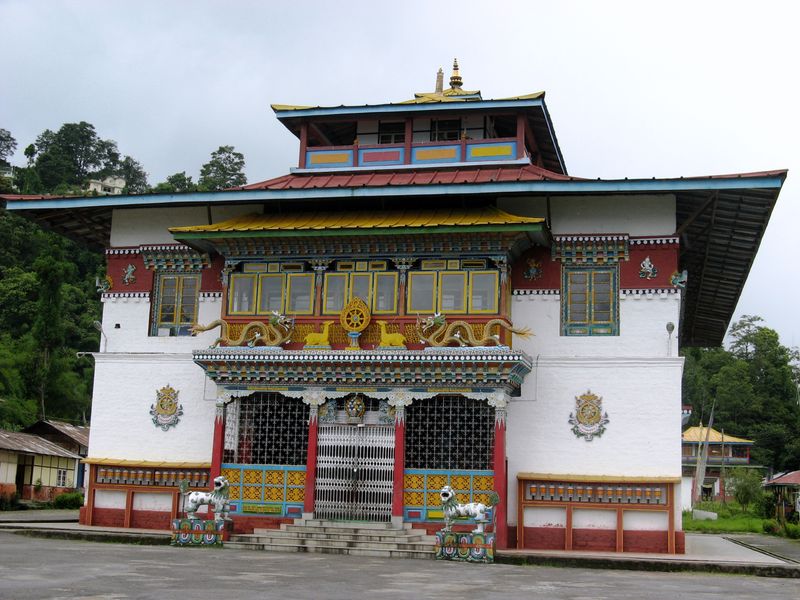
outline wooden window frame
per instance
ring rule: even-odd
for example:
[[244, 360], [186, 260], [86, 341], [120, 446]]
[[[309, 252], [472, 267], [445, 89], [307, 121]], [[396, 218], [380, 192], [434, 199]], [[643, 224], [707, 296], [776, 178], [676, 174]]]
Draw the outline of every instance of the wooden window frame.
[[281, 291], [280, 306], [277, 312], [283, 314], [286, 303], [286, 278], [284, 274], [280, 273], [264, 273], [259, 275], [257, 283], [257, 293], [256, 314], [262, 315], [271, 314], [271, 309], [262, 310], [261, 301], [262, 303], [262, 281], [266, 279], [280, 279], [280, 293]]
[[[157, 274], [155, 283], [156, 299], [152, 309], [152, 314], [150, 332], [150, 337], [176, 337], [190, 335], [187, 328], [186, 334], [181, 332], [181, 328], [187, 327], [197, 322], [199, 298], [202, 281], [200, 273], [187, 273], [165, 272]], [[196, 293], [194, 299], [194, 307], [193, 316], [190, 322], [185, 323], [181, 321], [180, 316], [182, 312], [183, 304], [182, 299], [184, 282], [190, 278], [196, 280]], [[168, 323], [162, 319], [163, 303], [163, 288], [166, 279], [176, 279], [174, 320]], [[171, 332], [170, 336], [159, 336], [158, 330], [169, 327]]]
[[[340, 314], [342, 310], [347, 303], [349, 298], [350, 278], [349, 279], [350, 271], [331, 271], [324, 274], [322, 297], [322, 315], [336, 315]], [[339, 278], [343, 279], [345, 283], [342, 308], [337, 310], [328, 310], [327, 303], [328, 293], [328, 282], [334, 278]]]
[[[373, 314], [379, 315], [390, 314], [396, 314], [398, 310], [398, 273], [391, 271], [385, 271], [381, 272], [373, 273], [372, 294], [372, 301], [371, 305]], [[379, 310], [377, 307], [378, 293], [377, 295], [378, 281], [379, 278], [388, 278], [386, 277], [393, 279], [393, 295], [392, 293], [393, 302], [391, 310]]]
[[[437, 272], [433, 271], [410, 271], [407, 275], [408, 286], [406, 302], [407, 310], [407, 314], [433, 314], [436, 312], [437, 302], [437, 287], [438, 281]], [[433, 281], [433, 286], [431, 292], [431, 310], [420, 310], [412, 307], [413, 289], [413, 282], [414, 278], [423, 276], [432, 277]]]
[[[312, 315], [314, 310], [314, 298], [315, 294], [314, 275], [313, 273], [290, 273], [292, 272], [286, 274], [287, 278], [285, 298], [285, 304], [286, 314], [301, 315]], [[299, 279], [305, 279], [310, 282], [309, 305], [308, 310], [296, 311], [290, 310], [291, 298], [291, 293], [293, 281]]]
[[[463, 271], [440, 271], [436, 280], [437, 284], [436, 297], [438, 311], [448, 315], [451, 314], [463, 315], [468, 313], [469, 280], [467, 272]], [[442, 306], [443, 283], [444, 278], [450, 276], [458, 276], [463, 279], [462, 296], [462, 310], [451, 309], [445, 310]]]
[[[499, 271], [483, 270], [481, 271], [469, 271], [468, 288], [468, 312], [471, 314], [497, 314], [499, 311]], [[475, 275], [492, 275], [494, 279], [494, 299], [493, 308], [488, 310], [478, 310], [473, 308], [473, 280]]]
[[[603, 266], [563, 266], [562, 271], [561, 312], [561, 336], [618, 336], [620, 328], [619, 323], [619, 274], [617, 265], [605, 265]], [[586, 306], [586, 321], [574, 320], [570, 314], [570, 275], [576, 273], [587, 273]], [[602, 273], [608, 273], [611, 279], [610, 284], [610, 309], [611, 317], [610, 321], [595, 322], [594, 318], [595, 292], [595, 276]]]
[[[251, 316], [256, 314], [259, 304], [260, 286], [258, 285], [259, 281], [257, 274], [253, 273], [235, 273], [230, 276], [228, 292], [228, 315], [236, 316], [245, 315]], [[250, 310], [242, 311], [234, 311], [233, 308], [236, 295], [236, 286], [238, 280], [248, 280], [252, 281], [253, 290], [252, 307]]]

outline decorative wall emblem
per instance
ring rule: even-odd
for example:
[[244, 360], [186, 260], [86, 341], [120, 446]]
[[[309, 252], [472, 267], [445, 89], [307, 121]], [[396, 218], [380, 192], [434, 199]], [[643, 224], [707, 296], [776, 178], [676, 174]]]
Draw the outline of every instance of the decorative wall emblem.
[[155, 404], [151, 405], [150, 413], [153, 423], [164, 431], [166, 431], [171, 427], [176, 426], [180, 418], [183, 414], [183, 409], [182, 405], [178, 404], [178, 391], [173, 389], [169, 384], [157, 391], [157, 400]]
[[595, 436], [600, 437], [605, 431], [605, 427], [609, 422], [608, 415], [602, 411], [602, 398], [587, 390], [586, 393], [576, 397], [575, 413], [571, 413], [568, 421], [572, 426], [572, 432], [578, 437], [583, 437], [587, 442], [591, 441]]
[[359, 394], [351, 396], [345, 400], [345, 410], [349, 419], [352, 420], [360, 420], [365, 413], [366, 407], [363, 397]]
[[109, 291], [113, 288], [113, 280], [110, 275], [106, 275], [103, 279], [96, 278], [96, 288], [98, 293], [105, 293]]
[[685, 289], [688, 279], [688, 271], [684, 269], [681, 273], [675, 271], [672, 275], [670, 279], [670, 283], [675, 287], [681, 289]]
[[122, 279], [124, 285], [130, 285], [136, 282], [136, 275], [135, 277], [136, 266], [132, 264], [128, 264], [123, 270], [123, 274]]
[[337, 403], [335, 399], [331, 399], [320, 405], [318, 411], [318, 421], [321, 423], [334, 423], [336, 420]]
[[532, 258], [527, 260], [527, 269], [525, 270], [523, 275], [526, 280], [537, 280], [541, 279], [543, 272], [543, 267], [541, 262]]
[[640, 270], [639, 274], [640, 278], [648, 279], [653, 279], [658, 275], [658, 271], [648, 255], [640, 264]]

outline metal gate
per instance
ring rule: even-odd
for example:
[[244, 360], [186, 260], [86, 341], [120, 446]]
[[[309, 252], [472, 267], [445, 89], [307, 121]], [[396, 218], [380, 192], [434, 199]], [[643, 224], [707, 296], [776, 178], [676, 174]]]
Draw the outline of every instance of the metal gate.
[[332, 424], [319, 426], [315, 502], [315, 518], [375, 521], [391, 521], [394, 459], [394, 426]]

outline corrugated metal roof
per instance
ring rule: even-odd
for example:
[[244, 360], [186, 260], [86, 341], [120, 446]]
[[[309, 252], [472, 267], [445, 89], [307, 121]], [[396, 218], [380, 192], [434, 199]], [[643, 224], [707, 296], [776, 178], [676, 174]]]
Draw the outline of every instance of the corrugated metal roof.
[[[723, 434], [715, 429], [711, 428], [709, 434], [709, 443], [733, 443], [752, 444], [754, 440], [745, 439], [725, 434], [723, 440]], [[686, 429], [683, 433], [682, 438], [684, 442], [705, 442], [706, 438], [707, 427], [694, 426]]]
[[234, 218], [223, 222], [213, 224], [170, 228], [172, 234], [183, 233], [251, 232], [264, 231], [331, 230], [423, 228], [495, 225], [536, 224], [543, 222], [542, 218], [527, 217], [512, 215], [494, 207], [483, 207], [476, 209], [405, 210], [380, 211], [326, 212], [286, 213], [265, 215], [261, 214], [253, 214]]
[[486, 102], [529, 100], [545, 97], [545, 92], [541, 91], [513, 97], [487, 99], [481, 98], [479, 90], [465, 90], [449, 88], [444, 90], [439, 94], [432, 92], [425, 92], [415, 93], [415, 98], [409, 100], [376, 104], [324, 106], [316, 105], [305, 105], [271, 104], [271, 108], [276, 112], [316, 109], [361, 108], [415, 104], [424, 104], [440, 102], [445, 103], [471, 101], [464, 97], [473, 98], [477, 96], [479, 101]]
[[89, 434], [90, 428], [86, 426], [79, 426], [60, 421], [47, 419], [43, 422], [51, 426], [80, 445], [88, 447], [89, 441]]
[[768, 481], [766, 485], [800, 485], [800, 470], [779, 475]]
[[272, 179], [243, 186], [235, 189], [250, 190], [319, 189], [346, 188], [363, 188], [393, 186], [401, 186], [493, 183], [499, 182], [556, 181], [586, 181], [581, 179], [562, 175], [534, 165], [504, 165], [494, 166], [408, 170], [364, 172], [359, 170], [343, 173], [321, 173], [289, 174]]
[[0, 449], [29, 454], [35, 454], [80, 459], [81, 457], [45, 439], [35, 435], [25, 433], [0, 430]]

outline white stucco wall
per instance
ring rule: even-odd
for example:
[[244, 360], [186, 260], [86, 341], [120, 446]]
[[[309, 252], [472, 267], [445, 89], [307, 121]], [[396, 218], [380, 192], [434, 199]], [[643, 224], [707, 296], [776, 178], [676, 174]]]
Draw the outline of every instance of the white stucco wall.
[[[127, 459], [141, 461], [196, 462], [211, 462], [211, 446], [215, 409], [215, 391], [200, 367], [193, 363], [191, 354], [128, 354], [102, 353], [96, 355], [96, 363], [89, 451], [89, 458]], [[178, 401], [184, 411], [177, 425], [165, 431], [155, 425], [149, 412], [156, 399], [156, 391], [168, 384], [179, 392]]]
[[[219, 328], [193, 336], [162, 337], [149, 335], [151, 306], [150, 297], [132, 297], [108, 296], [103, 301], [103, 329], [107, 337], [105, 352], [150, 352], [189, 353], [193, 350], [208, 348], [219, 335]], [[209, 323], [221, 317], [221, 298], [217, 296], [200, 295], [198, 306], [198, 323]], [[101, 339], [101, 351], [105, 341]]]
[[[567, 234], [587, 234], [620, 233], [635, 236], [649, 236], [670, 235], [675, 232], [675, 195], [652, 195], [564, 196], [550, 198], [550, 222], [551, 230], [554, 235]], [[527, 216], [548, 217], [546, 199], [518, 197], [498, 199], [498, 205], [501, 209], [518, 215]]]
[[[521, 398], [515, 398], [509, 406], [507, 423], [508, 491], [510, 508], [517, 504], [516, 476], [520, 472], [621, 477], [681, 477], [680, 415], [682, 358], [665, 357], [562, 357], [534, 356], [534, 368], [524, 381]], [[602, 398], [602, 408], [609, 420], [604, 434], [588, 442], [572, 433], [568, 419], [575, 410], [575, 397], [589, 390]], [[510, 520], [515, 523], [515, 511], [509, 510]]]
[[125, 491], [109, 490], [101, 490], [103, 489], [95, 491], [94, 506], [98, 508], [126, 509], [126, 497], [127, 495]]
[[161, 511], [171, 511], [172, 507], [172, 493], [159, 493], [137, 492], [133, 495], [132, 510], [138, 510]]
[[[110, 247], [122, 247], [152, 244], [173, 244], [177, 242], [168, 231], [169, 227], [209, 224], [209, 210], [204, 206], [199, 207], [182, 207], [114, 209], [112, 213], [112, 225], [110, 237]], [[211, 222], [220, 222], [240, 215], [262, 212], [261, 204], [253, 205], [236, 205], [211, 207]]]
[[[512, 321], [516, 327], [529, 327], [534, 335], [526, 339], [514, 336], [514, 348], [523, 350], [532, 357], [541, 356], [621, 356], [678, 357], [677, 333], [679, 329], [680, 293], [649, 293], [638, 295], [619, 294], [619, 336], [561, 336], [561, 294], [541, 295], [514, 295], [511, 304]], [[670, 321], [676, 326], [671, 336], [665, 327]]]

